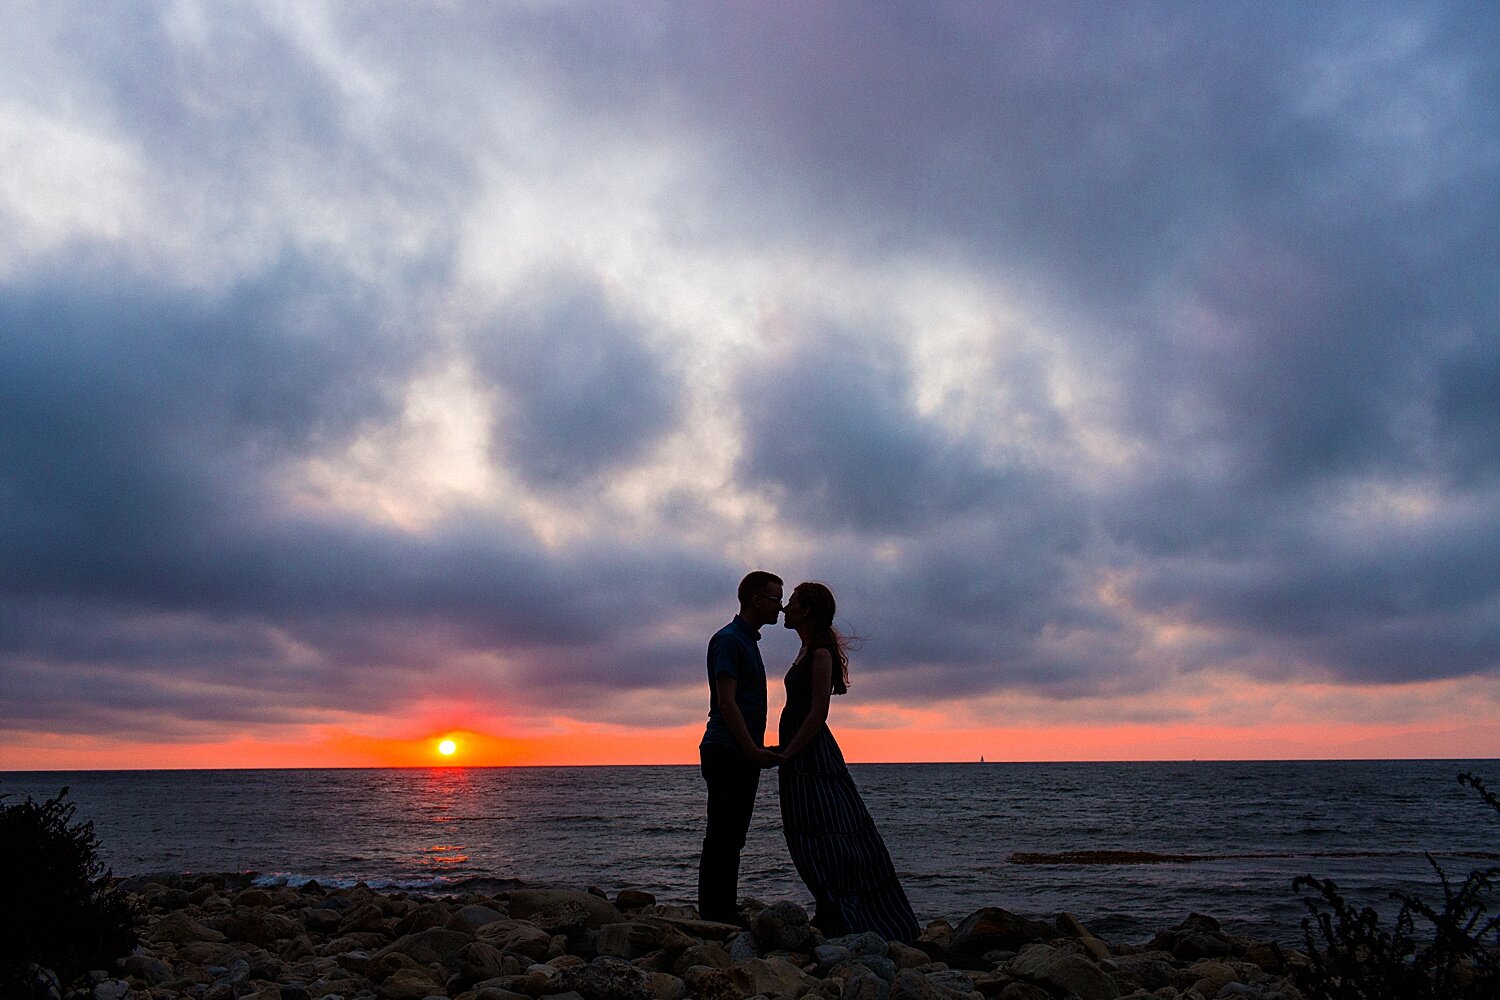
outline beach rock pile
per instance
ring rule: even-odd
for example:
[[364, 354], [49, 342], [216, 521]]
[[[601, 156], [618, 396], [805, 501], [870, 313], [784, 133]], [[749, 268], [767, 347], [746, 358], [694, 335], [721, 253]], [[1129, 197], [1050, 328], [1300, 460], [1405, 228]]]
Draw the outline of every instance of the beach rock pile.
[[955, 925], [936, 919], [914, 943], [890, 942], [871, 932], [826, 939], [795, 902], [744, 902], [745, 926], [703, 921], [691, 907], [664, 905], [644, 890], [622, 890], [611, 900], [602, 892], [528, 886], [440, 897], [378, 892], [366, 887], [255, 887], [243, 876], [164, 876], [131, 885], [143, 919], [142, 946], [115, 969], [95, 972], [83, 1000], [429, 1000], [771, 1000], [1116, 1000], [1301, 1000], [1290, 973], [1302, 956], [1228, 934], [1210, 917], [1195, 914], [1142, 945], [1103, 942], [1069, 914], [1044, 923], [997, 908], [983, 908]]

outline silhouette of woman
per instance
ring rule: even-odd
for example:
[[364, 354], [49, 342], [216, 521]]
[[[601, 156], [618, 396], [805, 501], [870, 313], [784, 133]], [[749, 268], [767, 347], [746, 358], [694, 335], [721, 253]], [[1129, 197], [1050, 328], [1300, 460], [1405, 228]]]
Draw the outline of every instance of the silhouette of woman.
[[779, 787], [784, 833], [794, 865], [816, 900], [813, 923], [829, 937], [872, 930], [889, 940], [912, 940], [919, 934], [919, 927], [887, 851], [849, 773], [839, 747], [826, 724], [831, 695], [846, 693], [848, 680], [846, 643], [832, 625], [836, 607], [832, 592], [823, 584], [808, 581], [797, 586], [783, 608], [784, 627], [797, 631], [803, 646], [785, 676], [787, 699], [779, 724], [780, 754]]

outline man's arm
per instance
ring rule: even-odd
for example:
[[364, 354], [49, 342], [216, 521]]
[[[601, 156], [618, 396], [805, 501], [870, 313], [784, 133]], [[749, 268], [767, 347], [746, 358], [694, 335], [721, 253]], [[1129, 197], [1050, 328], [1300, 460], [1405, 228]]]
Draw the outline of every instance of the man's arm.
[[737, 688], [735, 678], [729, 674], [720, 674], [714, 679], [719, 710], [727, 727], [747, 759], [763, 768], [777, 765], [782, 761], [779, 755], [755, 744], [749, 733], [747, 725], [735, 699]]

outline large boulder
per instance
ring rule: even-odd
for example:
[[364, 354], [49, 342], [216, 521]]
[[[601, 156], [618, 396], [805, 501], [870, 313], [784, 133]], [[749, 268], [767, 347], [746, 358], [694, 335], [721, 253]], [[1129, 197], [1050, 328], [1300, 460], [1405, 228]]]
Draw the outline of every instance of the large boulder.
[[753, 959], [733, 965], [726, 970], [745, 997], [756, 995], [798, 997], [817, 985], [817, 981], [795, 965], [783, 958], [773, 957], [764, 959]]
[[1107, 943], [1093, 934], [1075, 915], [1065, 912], [1059, 914], [1056, 919], [1057, 929], [1066, 935], [1077, 939], [1089, 956], [1096, 961], [1108, 960], [1113, 956]]
[[648, 975], [647, 985], [656, 1000], [683, 1000], [687, 995], [688, 989], [685, 983], [681, 978], [666, 972], [656, 972]]
[[972, 977], [958, 970], [936, 970], [922, 973], [929, 983], [949, 1000], [965, 1000], [978, 988]]
[[1204, 959], [1198, 961], [1179, 974], [1179, 978], [1186, 981], [1186, 985], [1196, 989], [1206, 997], [1216, 997], [1225, 986], [1231, 983], [1240, 982], [1241, 977], [1235, 968], [1222, 960]]
[[948, 997], [923, 975], [915, 970], [908, 969], [899, 971], [892, 984], [891, 1000], [948, 1000]]
[[316, 948], [316, 954], [321, 957], [330, 957], [334, 958], [355, 952], [366, 952], [376, 950], [388, 943], [388, 938], [382, 934], [371, 932], [359, 932], [332, 938]]
[[224, 924], [224, 932], [230, 940], [241, 941], [263, 946], [271, 945], [277, 941], [293, 937], [302, 931], [296, 921], [289, 917], [261, 907], [241, 907], [235, 909]]
[[762, 950], [753, 933], [748, 931], [737, 934], [728, 944], [727, 950], [732, 962], [736, 962], [762, 957]]
[[127, 1000], [131, 992], [131, 984], [125, 980], [105, 980], [95, 985], [92, 992], [92, 1000]]
[[734, 924], [703, 920], [673, 912], [658, 912], [655, 918], [666, 922], [695, 938], [718, 941], [727, 941], [742, 930]]
[[368, 957], [363, 963], [362, 974], [374, 982], [381, 982], [400, 971], [409, 969], [431, 973], [435, 978], [438, 974], [426, 963], [422, 963], [400, 951], [386, 951], [378, 955]]
[[648, 916], [634, 922], [635, 932], [637, 942], [654, 950], [661, 950], [670, 958], [674, 959], [685, 950], [700, 943], [698, 939], [682, 931], [669, 922]]
[[948, 950], [956, 956], [976, 957], [993, 950], [1019, 951], [1024, 945], [1056, 937], [1056, 932], [1047, 924], [1027, 918], [998, 907], [985, 907], [969, 915], [953, 931]]
[[350, 907], [341, 920], [337, 930], [341, 935], [360, 932], [383, 932], [385, 928], [385, 914], [377, 901], [359, 902]]
[[874, 955], [866, 954], [857, 956], [852, 959], [853, 963], [869, 969], [882, 979], [888, 982], [894, 982], [898, 970], [896, 964], [891, 960], [883, 955]]
[[939, 956], [947, 953], [951, 945], [954, 934], [954, 929], [948, 921], [938, 918], [928, 923], [915, 943], [918, 947], [932, 955]]
[[599, 928], [594, 939], [594, 949], [597, 955], [630, 959], [638, 957], [644, 953], [635, 949], [632, 945], [630, 936], [631, 922], [605, 924]]
[[427, 902], [419, 905], [400, 919], [395, 928], [397, 936], [413, 934], [432, 927], [442, 927], [446, 925], [450, 916], [450, 909], [440, 902]]
[[863, 966], [855, 966], [849, 974], [842, 978], [842, 986], [839, 994], [840, 1000], [891, 1000], [892, 990], [891, 984], [881, 978]]
[[443, 984], [437, 982], [432, 973], [426, 970], [409, 968], [404, 968], [397, 971], [382, 981], [376, 988], [377, 995], [384, 1000], [419, 1000], [443, 992]]
[[1135, 987], [1148, 992], [1153, 992], [1173, 984], [1176, 971], [1168, 953], [1160, 951], [1148, 951], [1136, 954], [1117, 956], [1111, 960], [1117, 971], [1112, 974], [1121, 985]]
[[232, 902], [237, 907], [269, 907], [273, 905], [274, 900], [270, 892], [262, 888], [250, 888], [241, 891], [234, 896]]
[[853, 956], [849, 949], [840, 945], [831, 943], [816, 946], [813, 950], [813, 959], [818, 963], [819, 973], [825, 976], [834, 968], [850, 960]]
[[507, 918], [484, 924], [477, 932], [479, 938], [501, 950], [515, 952], [536, 961], [543, 961], [549, 952], [552, 938], [549, 934], [527, 921]]
[[1202, 914], [1192, 913], [1175, 928], [1157, 933], [1151, 943], [1151, 948], [1170, 952], [1178, 960], [1190, 962], [1205, 958], [1216, 958], [1230, 956], [1235, 952], [1235, 945], [1214, 918]]
[[684, 977], [686, 970], [698, 966], [713, 968], [724, 968], [729, 966], [732, 961], [727, 950], [717, 943], [694, 944], [685, 950], [676, 959], [673, 970], [678, 977]]
[[998, 995], [999, 1000], [1053, 1000], [1052, 995], [1041, 987], [1019, 981], [1012, 981], [1003, 987]]
[[590, 909], [581, 903], [573, 900], [563, 900], [543, 907], [528, 914], [526, 919], [550, 934], [575, 937], [588, 929], [591, 918]]
[[532, 1000], [527, 995], [513, 991], [502, 986], [493, 984], [480, 983], [474, 986], [472, 992], [473, 1000]]
[[616, 897], [615, 904], [622, 911], [637, 910], [653, 906], [656, 902], [655, 894], [639, 889], [627, 888], [619, 891]]
[[871, 931], [867, 931], [828, 939], [828, 944], [845, 948], [854, 956], [872, 955], [887, 956], [889, 952], [889, 942], [879, 934]]
[[145, 932], [144, 937], [149, 941], [162, 944], [185, 944], [191, 942], [213, 942], [218, 943], [227, 941], [226, 935], [194, 919], [182, 911], [174, 911], [161, 918]]
[[798, 950], [808, 943], [812, 935], [812, 928], [807, 914], [802, 907], [791, 901], [783, 900], [767, 906], [755, 913], [751, 920], [751, 929], [763, 950]]
[[294, 963], [315, 957], [316, 951], [314, 943], [308, 935], [299, 933], [293, 937], [282, 942], [278, 946], [276, 952], [283, 962]]
[[177, 947], [172, 957], [175, 962], [201, 966], [227, 966], [238, 958], [245, 958], [241, 949], [232, 945], [207, 941], [195, 941]]
[[564, 991], [575, 991], [587, 1000], [653, 1000], [655, 993], [650, 973], [620, 959], [600, 956], [586, 965], [564, 968], [556, 980], [554, 988]]
[[462, 947], [455, 957], [456, 972], [469, 984], [508, 975], [519, 975], [525, 971], [528, 962], [514, 954], [508, 954], [491, 944], [483, 941], [471, 941]]
[[527, 888], [514, 890], [510, 893], [509, 910], [511, 918], [524, 920], [541, 911], [568, 903], [575, 903], [584, 910], [586, 926], [596, 929], [604, 924], [622, 922], [624, 917], [610, 901], [584, 891], [547, 888]]
[[714, 969], [699, 966], [686, 970], [684, 977], [687, 987], [702, 1000], [744, 1000], [757, 995], [799, 997], [817, 986], [817, 981], [794, 965], [781, 958], [761, 959], [756, 958], [735, 963], [728, 968]]
[[564, 991], [558, 983], [562, 970], [547, 964], [537, 964], [528, 968], [518, 984], [519, 991], [533, 997], [557, 994]]
[[458, 929], [456, 922], [460, 923], [471, 930], [475, 930], [489, 923], [505, 918], [506, 915], [491, 907], [480, 904], [470, 904], [460, 908], [453, 913], [447, 925], [451, 929]]
[[888, 943], [888, 957], [892, 959], [899, 968], [911, 968], [927, 964], [931, 959], [927, 953], [916, 947], [897, 941]]
[[334, 909], [323, 907], [313, 907], [308, 910], [304, 917], [304, 926], [308, 932], [328, 935], [337, 931], [343, 920], [344, 914]]
[[404, 936], [376, 952], [376, 958], [398, 951], [424, 966], [436, 962], [446, 966], [454, 964], [460, 952], [475, 939], [473, 935], [438, 927], [430, 927], [421, 931]]
[[177, 978], [174, 968], [167, 962], [159, 958], [140, 954], [133, 954], [123, 959], [122, 968], [127, 975], [145, 981], [148, 985], [157, 986], [170, 982]]
[[667, 962], [672, 962], [684, 951], [699, 944], [698, 940], [679, 930], [667, 921], [646, 917], [638, 920], [603, 925], [599, 928], [595, 942], [595, 949], [599, 955], [633, 959], [655, 952], [662, 952]]
[[1113, 978], [1082, 957], [1045, 944], [1033, 944], [1026, 947], [1009, 965], [1007, 971], [1015, 977], [1063, 994], [1075, 994], [1082, 1000], [1113, 1000], [1121, 995], [1121, 990]]

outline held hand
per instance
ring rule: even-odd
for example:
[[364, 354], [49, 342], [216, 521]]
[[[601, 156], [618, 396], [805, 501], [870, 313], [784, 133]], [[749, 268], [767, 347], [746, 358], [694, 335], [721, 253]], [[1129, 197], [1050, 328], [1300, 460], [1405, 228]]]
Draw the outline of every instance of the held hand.
[[762, 769], [776, 767], [783, 763], [783, 758], [781, 754], [774, 749], [762, 748], [757, 751], [755, 757], [755, 761]]

